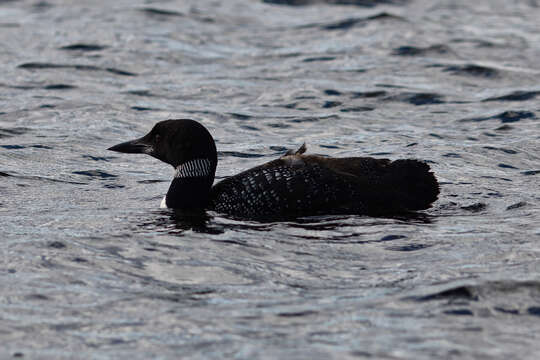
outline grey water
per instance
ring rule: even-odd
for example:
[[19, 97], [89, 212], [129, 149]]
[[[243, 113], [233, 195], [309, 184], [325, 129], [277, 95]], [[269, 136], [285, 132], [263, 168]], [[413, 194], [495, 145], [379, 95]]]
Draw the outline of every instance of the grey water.
[[[357, 1], [161, 0], [111, 1], [13, 0], [0, 3], [0, 358], [38, 359], [165, 359], [188, 358], [221, 359], [536, 359], [540, 350], [540, 5], [537, 0], [370, 0]], [[218, 180], [275, 158], [305, 142], [309, 152], [337, 156], [367, 156], [427, 160], [441, 184], [441, 195], [432, 208], [410, 217], [333, 216], [264, 223], [234, 220], [213, 212], [193, 221], [158, 208], [172, 176], [172, 168], [150, 157], [108, 152], [108, 146], [143, 135], [158, 121], [170, 118], [193, 118], [204, 124], [215, 137], [219, 153]]]

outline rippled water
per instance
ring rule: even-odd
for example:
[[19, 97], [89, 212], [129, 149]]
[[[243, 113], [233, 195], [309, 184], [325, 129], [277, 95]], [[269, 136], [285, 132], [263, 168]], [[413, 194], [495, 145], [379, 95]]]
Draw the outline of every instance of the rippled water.
[[[466, 358], [535, 359], [540, 349], [540, 128], [538, 118], [540, 110], [540, 8], [537, 0], [424, 1], [274, 1], [75, 1], [0, 1], [0, 212], [2, 232], [0, 278], [0, 358], [169, 358], [308, 359], [386, 358], [399, 359]], [[196, 118], [212, 131], [219, 149], [218, 179], [274, 158], [306, 141], [309, 152], [341, 156], [413, 157], [428, 160], [443, 187], [435, 206], [413, 218], [323, 217], [278, 223], [239, 222], [209, 212], [207, 219], [180, 219], [158, 207], [172, 174], [170, 167], [146, 156], [132, 156], [105, 151], [109, 146], [144, 134], [156, 121], [180, 117]]]

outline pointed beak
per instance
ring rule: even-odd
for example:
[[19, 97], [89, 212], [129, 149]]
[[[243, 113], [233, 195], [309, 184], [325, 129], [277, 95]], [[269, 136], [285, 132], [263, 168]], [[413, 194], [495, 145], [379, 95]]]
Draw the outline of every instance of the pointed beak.
[[146, 142], [144, 138], [140, 138], [138, 139], [121, 143], [108, 148], [108, 150], [124, 153], [139, 153], [150, 154], [154, 148]]

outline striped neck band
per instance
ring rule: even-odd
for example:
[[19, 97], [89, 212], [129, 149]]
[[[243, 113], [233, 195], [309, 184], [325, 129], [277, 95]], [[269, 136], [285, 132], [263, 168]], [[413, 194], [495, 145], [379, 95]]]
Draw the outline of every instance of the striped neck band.
[[203, 177], [210, 175], [211, 167], [210, 160], [206, 159], [193, 159], [182, 164], [176, 167], [174, 177], [177, 178]]

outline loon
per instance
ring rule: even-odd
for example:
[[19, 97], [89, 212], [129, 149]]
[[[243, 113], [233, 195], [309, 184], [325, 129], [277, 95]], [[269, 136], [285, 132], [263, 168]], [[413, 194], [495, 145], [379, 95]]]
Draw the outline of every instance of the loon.
[[306, 150], [305, 143], [296, 151], [289, 151], [279, 158], [227, 178], [213, 185], [217, 163], [217, 154], [215, 142], [208, 130], [197, 121], [189, 119], [172, 119], [158, 122], [148, 134], [138, 139], [112, 146], [108, 150], [124, 153], [142, 153], [150, 155], [174, 167], [175, 173], [162, 205], [183, 211], [210, 210], [237, 218], [249, 219], [272, 218], [293, 218], [318, 215], [342, 215], [351, 214], [381, 216], [426, 209], [438, 198], [439, 185], [429, 166], [423, 161], [411, 159], [395, 160], [360, 157], [336, 158], [304, 154]]

